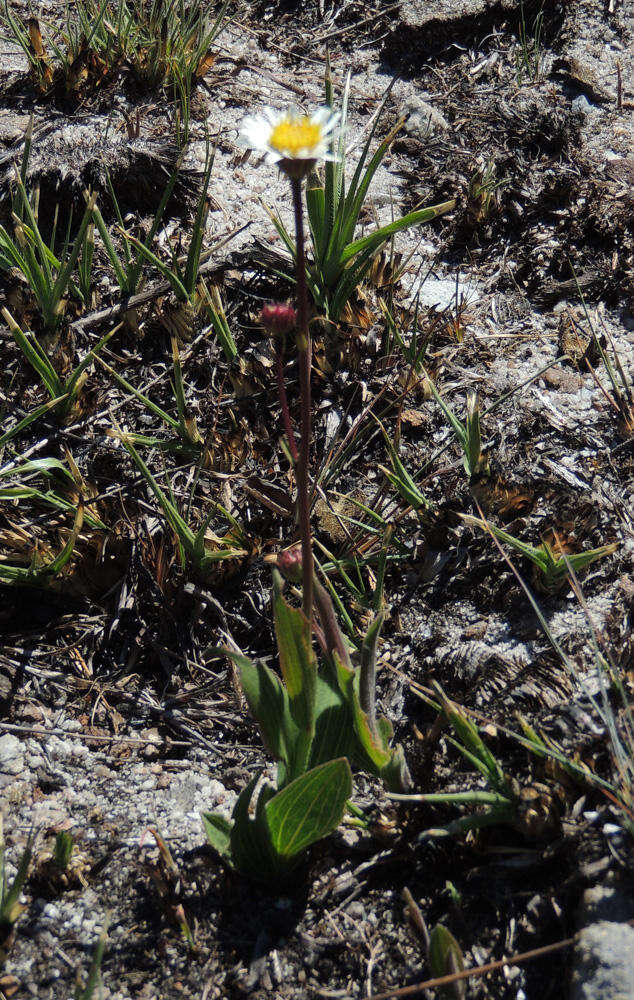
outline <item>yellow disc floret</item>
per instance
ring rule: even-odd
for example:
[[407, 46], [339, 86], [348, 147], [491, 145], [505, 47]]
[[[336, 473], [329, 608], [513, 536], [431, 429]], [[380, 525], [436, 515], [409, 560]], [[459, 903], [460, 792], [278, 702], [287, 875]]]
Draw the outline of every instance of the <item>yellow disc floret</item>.
[[308, 116], [294, 117], [289, 116], [280, 121], [274, 128], [269, 140], [269, 146], [284, 156], [291, 158], [299, 156], [303, 154], [309, 156], [319, 145], [322, 140], [322, 129], [320, 124], [312, 121]]

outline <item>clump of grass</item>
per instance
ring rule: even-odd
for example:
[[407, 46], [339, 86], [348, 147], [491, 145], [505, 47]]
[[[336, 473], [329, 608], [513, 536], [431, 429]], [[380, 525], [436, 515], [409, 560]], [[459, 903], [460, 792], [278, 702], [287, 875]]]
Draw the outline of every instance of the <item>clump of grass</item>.
[[525, 557], [532, 563], [538, 572], [540, 581], [544, 589], [549, 591], [558, 589], [567, 582], [570, 574], [579, 572], [601, 559], [615, 552], [619, 546], [616, 542], [578, 553], [566, 553], [560, 543], [555, 548], [546, 540], [542, 540], [541, 545], [535, 546], [524, 542], [501, 529], [472, 515], [461, 514], [463, 521], [467, 524], [487, 531]]
[[45, 587], [64, 571], [71, 559], [83, 525], [84, 507], [80, 499], [76, 509], [73, 526], [69, 532], [65, 543], [58, 553], [51, 544], [35, 542], [31, 531], [19, 526], [9, 526], [0, 530], [0, 582], [10, 585]]
[[[625, 436], [634, 435], [634, 381], [627, 375], [615, 346], [606, 330], [599, 334], [592, 319], [576, 274], [571, 264], [571, 268], [578, 293], [581, 299], [583, 309], [590, 333], [590, 347], [600, 360], [608, 380], [607, 387], [598, 377], [592, 364], [586, 365], [595, 382], [612, 410], [616, 413], [620, 428]], [[573, 326], [577, 342], [581, 343], [578, 334]]]
[[101, 350], [119, 327], [112, 329], [100, 339], [94, 347], [90, 349], [67, 377], [60, 376], [51, 361], [47, 353], [33, 333], [23, 331], [6, 308], [2, 308], [2, 314], [16, 343], [22, 352], [25, 359], [38, 375], [56, 408], [57, 413], [62, 420], [66, 420], [71, 416], [87, 377], [87, 370]]
[[[123, 434], [117, 427], [116, 434], [132, 458], [155, 497], [175, 537], [181, 565], [186, 566], [199, 578], [208, 581], [222, 561], [239, 561], [249, 555], [249, 542], [246, 534], [237, 520], [219, 504], [214, 504], [209, 513], [195, 530], [178, 508], [170, 491], [164, 491], [136, 449], [131, 435]], [[221, 537], [210, 528], [212, 519], [219, 515], [228, 523], [228, 531]]]
[[438, 700], [429, 702], [441, 711], [443, 718], [451, 727], [456, 737], [449, 737], [449, 741], [480, 774], [486, 782], [487, 789], [455, 792], [419, 794], [392, 794], [393, 799], [410, 803], [444, 804], [479, 809], [449, 823], [443, 827], [430, 829], [425, 832], [425, 837], [436, 837], [456, 835], [494, 825], [502, 824], [511, 825], [517, 822], [517, 809], [519, 794], [519, 785], [506, 775], [500, 763], [484, 742], [477, 725], [463, 710], [446, 696], [439, 685], [435, 683], [434, 688]]
[[143, 241], [138, 240], [133, 243], [126, 230], [118, 201], [110, 179], [108, 185], [118, 222], [118, 232], [122, 239], [120, 249], [116, 246], [114, 234], [110, 232], [97, 205], [93, 204], [92, 217], [113, 270], [114, 277], [123, 296], [133, 296], [138, 290], [142, 280], [143, 264], [146, 259], [140, 247], [151, 248], [163, 218], [168, 203], [177, 182], [180, 160], [169, 178], [163, 192], [149, 229]]
[[201, 457], [203, 440], [187, 402], [186, 390], [182, 370], [181, 358], [176, 338], [172, 337], [173, 384], [177, 410], [177, 418], [169, 413], [136, 388], [101, 358], [100, 363], [112, 376], [122, 388], [141, 402], [148, 411], [158, 417], [168, 429], [174, 432], [174, 436], [167, 439], [131, 432], [126, 435], [127, 440], [134, 445], [140, 445], [176, 452], [194, 457]]
[[189, 4], [182, 0], [85, 0], [66, 7], [66, 22], [60, 31], [44, 26], [32, 15], [27, 21], [12, 12], [5, 0], [4, 23], [11, 39], [19, 44], [28, 59], [32, 81], [39, 93], [80, 100], [88, 93], [106, 85], [125, 71], [141, 89], [152, 91], [162, 87], [181, 104], [181, 115], [189, 116], [189, 99], [196, 84], [210, 69], [215, 59], [213, 44], [227, 23], [228, 0], [223, 3], [215, 19], [210, 20], [203, 0], [194, 0]]
[[496, 167], [494, 161], [488, 160], [484, 163], [479, 165], [470, 178], [467, 195], [467, 210], [475, 225], [484, 223], [498, 212], [498, 190], [508, 183], [508, 179], [496, 179]]
[[[17, 459], [9, 463], [7, 467], [0, 469], [0, 500], [17, 502], [26, 501], [33, 501], [62, 512], [75, 511], [79, 497], [88, 500], [90, 492], [69, 452], [67, 465], [53, 457], [25, 461]], [[84, 510], [84, 522], [91, 527], [105, 530], [106, 526], [87, 505]], [[46, 489], [33, 485], [33, 480], [37, 477], [45, 479]]]
[[[161, 321], [171, 335], [181, 340], [191, 340], [193, 322], [198, 312], [208, 318], [227, 360], [232, 361], [238, 352], [224, 309], [220, 293], [213, 283], [210, 288], [201, 278], [201, 268], [212, 252], [203, 248], [209, 210], [209, 187], [215, 152], [207, 143], [206, 159], [199, 197], [187, 250], [184, 254], [182, 241], [168, 243], [170, 261], [165, 261], [153, 250], [153, 244], [178, 177], [180, 159], [168, 181], [148, 232], [142, 240], [130, 233], [126, 228], [112, 185], [110, 191], [118, 220], [116, 235], [108, 229], [99, 209], [95, 206], [93, 213], [96, 226], [111, 264], [122, 295], [131, 296], [138, 290], [143, 280], [143, 264], [150, 264], [166, 279], [177, 301], [175, 306], [165, 305], [160, 314]], [[138, 332], [138, 318], [135, 309], [126, 311], [126, 323], [132, 329]]]
[[429, 378], [429, 384], [431, 392], [450, 424], [463, 453], [463, 465], [466, 473], [470, 480], [479, 474], [485, 474], [488, 470], [488, 461], [482, 450], [480, 418], [481, 413], [477, 393], [471, 391], [467, 394], [466, 417], [464, 423], [460, 421], [438, 391], [433, 381]]
[[[37, 186], [29, 193], [25, 187], [32, 140], [32, 120], [26, 131], [23, 159], [20, 171], [15, 166], [15, 179], [16, 187], [12, 202], [13, 234], [0, 225], [0, 270], [10, 275], [16, 272], [25, 279], [37, 305], [45, 331], [52, 335], [58, 330], [65, 312], [69, 295], [83, 303], [89, 286], [92, 261], [92, 216], [97, 196], [89, 196], [80, 225], [74, 240], [70, 239], [72, 218], [69, 219], [61, 250], [56, 253], [57, 214], [47, 242], [38, 224], [39, 190]], [[74, 270], [80, 261], [80, 286], [73, 280]]]
[[[589, 690], [573, 659], [567, 654], [553, 633], [530, 589], [498, 541], [497, 534], [488, 523], [483, 520], [484, 525], [522, 588], [550, 644], [580, 689], [586, 693], [598, 717], [603, 723], [608, 737], [617, 778], [615, 782], [606, 780], [566, 757], [553, 742], [539, 737], [522, 721], [523, 736], [516, 736], [532, 753], [554, 759], [567, 771], [599, 788], [621, 811], [624, 827], [634, 833], [634, 716], [623, 678], [623, 672], [615, 662], [600, 631], [595, 624], [568, 556], [564, 554], [573, 591], [584, 613], [589, 628], [593, 659], [599, 684], [599, 697]], [[616, 696], [618, 708], [613, 707], [611, 696]]]
[[518, 84], [522, 84], [524, 77], [528, 77], [529, 81], [536, 82], [540, 79], [542, 65], [542, 38], [544, 19], [544, 5], [541, 6], [530, 26], [527, 24], [524, 0], [520, 0], [519, 45], [516, 55], [516, 71]]
[[[191, 307], [196, 306], [198, 276], [203, 246], [203, 241], [209, 209], [208, 190], [215, 152], [207, 146], [205, 169], [196, 213], [193, 223], [192, 234], [187, 253], [183, 260], [178, 252], [179, 248], [170, 247], [171, 260], [169, 264], [164, 263], [151, 249], [151, 239], [141, 240], [124, 232], [125, 239], [135, 247], [139, 256], [152, 264], [168, 281], [179, 303]], [[152, 239], [157, 230], [153, 225]]]

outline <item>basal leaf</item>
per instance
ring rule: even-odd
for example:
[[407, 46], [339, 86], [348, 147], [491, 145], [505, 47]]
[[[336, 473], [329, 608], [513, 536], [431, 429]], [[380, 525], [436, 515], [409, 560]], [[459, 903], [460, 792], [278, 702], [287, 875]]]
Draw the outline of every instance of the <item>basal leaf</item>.
[[210, 844], [220, 857], [229, 861], [231, 860], [231, 853], [230, 840], [232, 827], [232, 823], [220, 814], [214, 813], [202, 813], [201, 816], [205, 833]]
[[318, 766], [296, 779], [270, 799], [265, 808], [266, 817], [274, 851], [282, 859], [290, 860], [297, 857], [301, 851], [336, 829], [342, 818], [346, 803], [352, 792], [352, 777], [347, 758], [339, 758]]
[[315, 693], [317, 673], [317, 664], [303, 613], [298, 609], [291, 608], [282, 596], [281, 587], [281, 579], [278, 574], [274, 579], [274, 621], [279, 653], [280, 665], [289, 698], [291, 715], [299, 728], [312, 737], [314, 730], [315, 706]]
[[324, 240], [327, 236], [325, 229], [325, 190], [317, 175], [313, 173], [309, 176], [306, 188], [306, 200], [309, 223], [317, 261], [321, 261], [324, 248]]
[[[438, 924], [433, 929], [430, 936], [429, 951], [429, 963], [433, 977], [441, 977], [463, 971], [464, 967], [464, 958], [461, 948], [453, 935], [444, 925]], [[459, 980], [443, 989], [443, 995], [461, 1000], [465, 995], [466, 985], [464, 980]]]
[[378, 727], [373, 729], [367, 715], [362, 709], [356, 693], [352, 705], [352, 712], [354, 729], [357, 736], [360, 750], [360, 762], [371, 765], [367, 768], [378, 774], [389, 763], [391, 755], [390, 748], [384, 743], [383, 734]]
[[[232, 816], [233, 822], [230, 837], [231, 862], [238, 870], [251, 877], [261, 881], [268, 881], [279, 876], [280, 866], [272, 844], [267, 824], [260, 819], [259, 823], [249, 815], [253, 794], [260, 779], [259, 773], [244, 789], [237, 800]], [[265, 801], [272, 792], [271, 787], [265, 785], [260, 789], [259, 796], [265, 795]]]
[[350, 708], [341, 691], [326, 679], [320, 676], [317, 683], [316, 700], [316, 715], [315, 734], [312, 746], [310, 762], [313, 767], [340, 756], [353, 757], [355, 748], [355, 736]]
[[239, 669], [244, 693], [252, 713], [258, 723], [264, 744], [276, 760], [282, 762], [287, 770], [291, 768], [294, 756], [293, 750], [297, 736], [297, 728], [290, 714], [289, 701], [286, 691], [277, 676], [264, 663], [254, 662], [244, 655], [227, 650], [227, 654], [237, 665]]

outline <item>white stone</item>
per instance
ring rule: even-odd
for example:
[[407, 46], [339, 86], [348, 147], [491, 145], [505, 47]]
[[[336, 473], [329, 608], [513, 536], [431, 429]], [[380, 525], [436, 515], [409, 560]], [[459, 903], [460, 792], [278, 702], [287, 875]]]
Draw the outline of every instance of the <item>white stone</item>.
[[6, 774], [17, 775], [24, 769], [24, 757], [21, 743], [17, 737], [10, 733], [6, 733], [0, 739], [0, 770]]

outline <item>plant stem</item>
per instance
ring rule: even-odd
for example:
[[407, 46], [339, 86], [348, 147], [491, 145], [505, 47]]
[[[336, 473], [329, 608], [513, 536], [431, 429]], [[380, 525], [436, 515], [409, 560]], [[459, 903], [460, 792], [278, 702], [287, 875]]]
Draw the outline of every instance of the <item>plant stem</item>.
[[300, 384], [301, 408], [301, 432], [300, 451], [297, 475], [299, 524], [301, 537], [303, 577], [302, 598], [303, 611], [308, 623], [308, 633], [310, 637], [313, 608], [313, 567], [312, 536], [310, 520], [310, 503], [309, 470], [311, 427], [311, 387], [310, 383], [312, 347], [308, 325], [308, 299], [305, 265], [303, 214], [301, 190], [302, 178], [290, 176], [295, 220], [297, 307], [297, 338]]
[[295, 436], [291, 422], [288, 401], [284, 379], [283, 366], [284, 343], [280, 339], [276, 339], [276, 375], [279, 401], [280, 401], [282, 419], [287, 438], [289, 448], [295, 467], [298, 464], [299, 458]]

